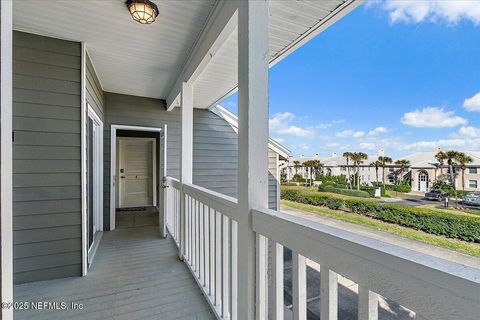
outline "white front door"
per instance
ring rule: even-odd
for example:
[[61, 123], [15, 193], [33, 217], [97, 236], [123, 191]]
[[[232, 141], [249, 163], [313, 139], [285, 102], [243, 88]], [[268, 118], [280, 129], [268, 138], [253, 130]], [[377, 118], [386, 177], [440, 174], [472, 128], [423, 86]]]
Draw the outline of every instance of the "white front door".
[[420, 172], [422, 173], [419, 173], [419, 191], [426, 192], [428, 187], [428, 174], [424, 172]]
[[156, 201], [154, 192], [155, 146], [155, 139], [145, 138], [119, 138], [119, 166], [118, 173], [120, 189], [119, 196], [119, 207], [122, 208], [148, 206], [154, 205]]

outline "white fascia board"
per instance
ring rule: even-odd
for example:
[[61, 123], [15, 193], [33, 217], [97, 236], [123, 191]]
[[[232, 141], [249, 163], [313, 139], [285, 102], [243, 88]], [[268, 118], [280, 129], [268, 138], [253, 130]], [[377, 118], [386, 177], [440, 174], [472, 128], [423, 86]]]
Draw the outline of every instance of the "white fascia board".
[[[211, 110], [210, 111], [227, 121], [234, 130], [238, 133], [238, 117], [232, 113], [221, 106], [217, 105], [208, 109]], [[280, 155], [282, 158], [287, 159], [291, 156], [291, 151], [270, 137], [268, 145], [270, 149]]]
[[167, 110], [170, 111], [176, 106], [180, 106], [180, 101], [179, 97], [183, 83], [192, 83], [202, 72], [223, 44], [235, 30], [238, 24], [237, 13], [237, 5], [236, 1], [219, 1], [215, 7], [213, 13], [209, 19], [205, 28], [195, 46], [185, 65], [171, 90], [167, 98]]

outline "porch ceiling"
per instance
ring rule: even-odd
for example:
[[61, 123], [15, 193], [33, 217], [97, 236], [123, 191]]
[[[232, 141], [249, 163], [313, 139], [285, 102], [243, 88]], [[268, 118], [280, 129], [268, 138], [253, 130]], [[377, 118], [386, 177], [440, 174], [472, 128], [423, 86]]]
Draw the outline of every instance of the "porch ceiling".
[[[77, 41], [85, 41], [104, 91], [156, 98], [167, 99], [209, 17], [215, 6], [216, 0], [167, 1], [163, 0], [155, 0], [160, 12], [156, 22], [148, 26], [138, 24], [131, 19], [123, 0], [97, 0], [73, 1], [21, 0], [14, 3], [14, 28], [18, 30]], [[270, 17], [270, 65], [275, 64], [344, 15], [354, 9], [362, 1], [358, 0], [343, 0], [301, 1], [269, 1]], [[237, 54], [238, 38], [235, 30], [212, 58], [207, 66], [195, 81], [194, 103], [196, 108], [208, 108], [237, 87]]]

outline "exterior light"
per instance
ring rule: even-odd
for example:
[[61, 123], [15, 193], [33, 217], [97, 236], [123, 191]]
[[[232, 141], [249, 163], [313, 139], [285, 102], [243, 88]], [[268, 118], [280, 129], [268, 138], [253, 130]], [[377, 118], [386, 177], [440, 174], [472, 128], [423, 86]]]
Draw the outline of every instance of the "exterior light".
[[128, 9], [133, 19], [138, 22], [142, 24], [150, 24], [154, 22], [159, 13], [157, 5], [152, 2], [148, 0], [127, 0], [126, 3]]

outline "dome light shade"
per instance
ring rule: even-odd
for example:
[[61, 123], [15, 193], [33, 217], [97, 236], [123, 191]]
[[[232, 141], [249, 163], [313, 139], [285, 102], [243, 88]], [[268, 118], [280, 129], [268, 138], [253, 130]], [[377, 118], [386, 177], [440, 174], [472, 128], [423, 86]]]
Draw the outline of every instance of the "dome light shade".
[[128, 9], [133, 19], [138, 22], [142, 24], [150, 24], [154, 22], [159, 13], [158, 8], [156, 4], [148, 0], [127, 0], [126, 3]]

